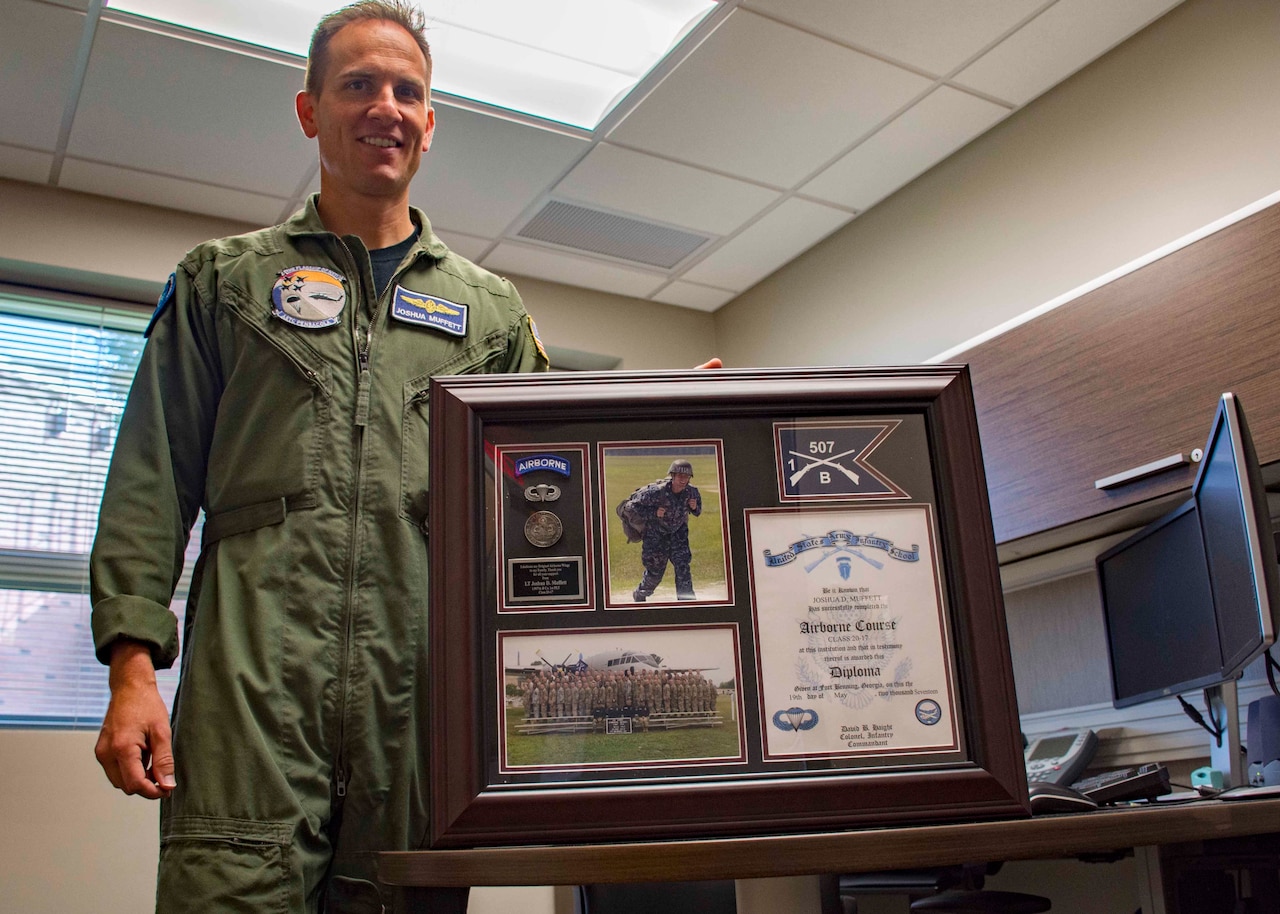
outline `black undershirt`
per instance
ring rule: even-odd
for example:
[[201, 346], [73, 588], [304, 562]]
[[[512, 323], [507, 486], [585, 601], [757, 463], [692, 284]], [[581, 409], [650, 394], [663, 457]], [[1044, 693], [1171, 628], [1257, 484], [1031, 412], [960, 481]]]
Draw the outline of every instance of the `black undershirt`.
[[401, 261], [418, 240], [418, 232], [416, 227], [412, 234], [401, 242], [389, 247], [369, 250], [375, 287], [379, 297], [384, 292]]

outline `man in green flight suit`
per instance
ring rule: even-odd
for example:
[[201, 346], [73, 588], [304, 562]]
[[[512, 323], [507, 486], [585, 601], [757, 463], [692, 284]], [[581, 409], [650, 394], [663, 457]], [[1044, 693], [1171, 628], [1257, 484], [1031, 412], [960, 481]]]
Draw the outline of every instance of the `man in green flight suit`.
[[[427, 562], [427, 388], [434, 374], [545, 370], [547, 359], [514, 287], [449, 251], [408, 201], [409, 184], [432, 140], [431, 67], [421, 13], [399, 1], [364, 1], [325, 17], [313, 36], [305, 85], [295, 105], [304, 134], [318, 141], [321, 190], [282, 226], [200, 245], [181, 262], [162, 296], [118, 436], [91, 561], [94, 639], [99, 659], [110, 665], [111, 699], [95, 752], [112, 784], [126, 793], [162, 800], [158, 910], [380, 912], [374, 865], [377, 851], [419, 848], [427, 832], [425, 692]], [[202, 507], [207, 519], [186, 613], [181, 684], [171, 725], [153, 676], [179, 654], [176, 621], [169, 608], [191, 526]]]

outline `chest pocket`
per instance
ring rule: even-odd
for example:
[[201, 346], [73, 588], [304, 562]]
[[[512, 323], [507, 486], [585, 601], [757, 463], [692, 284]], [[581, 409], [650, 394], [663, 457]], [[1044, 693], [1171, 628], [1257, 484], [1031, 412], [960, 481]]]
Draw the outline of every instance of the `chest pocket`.
[[429, 390], [431, 378], [443, 375], [485, 373], [497, 371], [505, 352], [505, 333], [496, 332], [481, 340], [430, 372], [405, 382], [403, 421], [401, 433], [401, 484], [400, 517], [424, 529], [428, 512], [429, 470]]
[[[229, 284], [221, 290], [222, 311], [219, 332], [225, 335], [222, 343], [224, 383], [206, 481], [207, 509], [215, 516], [269, 503], [277, 505], [285, 498], [301, 498], [317, 491], [322, 461], [328, 449], [333, 378], [330, 361], [300, 332], [267, 318], [266, 308]], [[328, 336], [332, 346], [342, 329], [314, 331], [316, 341]], [[246, 524], [243, 520], [228, 530], [235, 533]]]

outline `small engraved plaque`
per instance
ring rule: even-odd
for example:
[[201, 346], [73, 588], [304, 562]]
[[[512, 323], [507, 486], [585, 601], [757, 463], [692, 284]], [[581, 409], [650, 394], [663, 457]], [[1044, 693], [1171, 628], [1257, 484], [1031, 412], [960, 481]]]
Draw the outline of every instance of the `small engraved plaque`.
[[515, 604], [526, 603], [541, 604], [554, 602], [582, 600], [584, 596], [583, 577], [583, 558], [578, 556], [525, 559], [521, 558], [509, 559], [507, 565], [507, 600]]

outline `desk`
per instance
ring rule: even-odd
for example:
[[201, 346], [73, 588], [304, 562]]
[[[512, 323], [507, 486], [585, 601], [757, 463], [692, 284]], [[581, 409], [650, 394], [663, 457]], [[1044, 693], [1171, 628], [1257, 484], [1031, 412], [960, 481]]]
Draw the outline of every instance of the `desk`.
[[590, 883], [740, 879], [888, 870], [971, 862], [1069, 857], [1078, 854], [1280, 831], [1280, 798], [1236, 801], [1199, 801], [1177, 805], [1125, 808], [1006, 821], [880, 828], [844, 832], [727, 839], [384, 853], [378, 856], [381, 882], [402, 890], [409, 911], [465, 912], [466, 888], [475, 885], [568, 885]]

